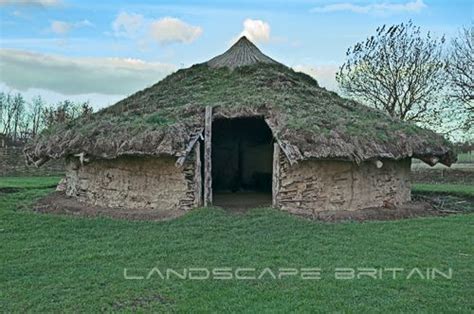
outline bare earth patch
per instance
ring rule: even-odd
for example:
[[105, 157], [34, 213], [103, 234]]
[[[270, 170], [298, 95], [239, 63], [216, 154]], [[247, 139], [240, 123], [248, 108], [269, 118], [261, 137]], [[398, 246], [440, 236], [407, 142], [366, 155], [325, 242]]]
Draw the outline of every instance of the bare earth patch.
[[103, 216], [121, 219], [134, 220], [147, 220], [156, 221], [173, 219], [183, 215], [186, 211], [159, 211], [148, 209], [136, 209], [132, 210], [123, 208], [107, 208], [88, 204], [77, 201], [75, 198], [68, 196], [63, 192], [54, 192], [39, 200], [33, 207], [33, 210], [37, 212], [44, 213], [67, 214], [90, 217], [99, 217]]
[[[37, 212], [44, 213], [69, 214], [73, 215], [91, 217], [99, 217], [103, 216], [121, 219], [134, 220], [144, 220], [157, 221], [174, 219], [186, 213], [183, 211], [158, 211], [150, 209], [136, 209], [132, 210], [123, 208], [106, 208], [78, 202], [75, 198], [66, 196], [64, 192], [55, 192], [41, 199], [34, 205], [33, 210]], [[466, 213], [466, 211], [453, 209], [439, 208], [436, 204], [438, 196], [434, 196], [431, 198], [425, 196], [422, 200], [412, 201], [402, 206], [386, 208], [382, 207], [378, 208], [370, 208], [353, 211], [320, 211], [311, 216], [305, 216], [305, 218], [327, 222], [350, 221], [389, 220], [431, 216], [443, 216], [460, 213]], [[234, 206], [236, 205], [224, 208], [227, 212], [241, 214], [246, 212], [251, 207], [241, 206]], [[468, 199], [462, 202], [470, 202], [473, 200]]]

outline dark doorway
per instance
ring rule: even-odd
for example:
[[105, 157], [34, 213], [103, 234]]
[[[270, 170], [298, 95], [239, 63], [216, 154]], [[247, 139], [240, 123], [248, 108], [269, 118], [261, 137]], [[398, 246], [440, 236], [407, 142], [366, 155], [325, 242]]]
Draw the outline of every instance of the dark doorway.
[[255, 118], [215, 119], [212, 124], [212, 182], [216, 205], [219, 205], [219, 194], [229, 197], [253, 197], [251, 193], [259, 194], [259, 199], [261, 199], [261, 194], [265, 194], [269, 196], [267, 200], [271, 200], [272, 178], [272, 160], [273, 156], [272, 135], [271, 131], [263, 118]]

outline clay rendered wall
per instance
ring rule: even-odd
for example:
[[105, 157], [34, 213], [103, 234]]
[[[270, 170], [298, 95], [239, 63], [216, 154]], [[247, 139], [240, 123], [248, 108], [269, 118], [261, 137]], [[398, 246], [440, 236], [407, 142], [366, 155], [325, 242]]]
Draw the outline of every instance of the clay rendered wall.
[[98, 160], [80, 166], [77, 159], [68, 161], [66, 168], [66, 195], [75, 196], [80, 201], [99, 206], [133, 209], [150, 209], [158, 211], [179, 210], [186, 210], [193, 207], [194, 195], [193, 177], [194, 173], [193, 153], [185, 164], [183, 169], [175, 166], [176, 159], [168, 157], [151, 158], [137, 157], [123, 157], [112, 160]]
[[284, 157], [280, 156], [280, 173], [279, 192], [277, 196], [277, 201], [280, 208], [291, 212], [303, 214], [311, 214], [317, 211], [330, 210], [355, 210], [364, 208], [397, 205], [409, 201], [411, 197], [410, 174], [410, 160], [394, 161], [384, 160], [382, 168], [377, 168], [373, 162], [366, 162], [359, 165], [350, 162], [338, 161], [303, 161], [291, 167]]

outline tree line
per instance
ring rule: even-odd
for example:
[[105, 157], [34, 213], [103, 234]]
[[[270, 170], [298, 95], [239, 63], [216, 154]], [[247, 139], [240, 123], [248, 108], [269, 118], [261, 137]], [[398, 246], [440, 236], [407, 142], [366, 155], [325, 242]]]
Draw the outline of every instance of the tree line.
[[442, 37], [436, 38], [429, 32], [424, 32], [410, 21], [406, 23], [389, 26], [384, 25], [376, 29], [375, 34], [349, 48], [346, 54], [346, 60], [339, 69], [336, 75], [336, 79], [343, 93], [370, 106], [381, 110], [392, 117], [407, 121], [411, 121], [449, 136], [455, 132], [464, 136], [463, 140], [472, 141], [474, 120], [474, 46], [473, 42], [474, 32], [473, 27], [464, 27], [455, 38], [448, 42]]
[[18, 93], [15, 94], [0, 92], [0, 132], [5, 136], [7, 140], [13, 143], [21, 143], [38, 134], [44, 129], [52, 126], [57, 123], [66, 123], [82, 116], [91, 114], [93, 109], [88, 102], [75, 102], [68, 100], [61, 101], [56, 104], [48, 104], [39, 96], [34, 97], [31, 101], [26, 101], [22, 94]]

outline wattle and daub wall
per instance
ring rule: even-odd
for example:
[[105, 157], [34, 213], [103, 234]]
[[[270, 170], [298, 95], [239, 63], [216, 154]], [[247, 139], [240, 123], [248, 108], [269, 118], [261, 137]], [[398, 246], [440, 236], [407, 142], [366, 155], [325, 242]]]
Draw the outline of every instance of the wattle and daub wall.
[[136, 209], [150, 209], [158, 211], [186, 210], [195, 206], [194, 184], [193, 179], [194, 175], [193, 156], [188, 160], [182, 169], [176, 167], [174, 158], [167, 157], [153, 158], [123, 157], [111, 160], [98, 160], [81, 166], [77, 160], [68, 160], [66, 168], [66, 194], [75, 197], [80, 201], [97, 206], [106, 207]]
[[[289, 212], [306, 215], [325, 210], [353, 210], [371, 207], [390, 206], [398, 205], [410, 200], [410, 160], [392, 161], [384, 160], [382, 168], [377, 168], [375, 164], [368, 162], [357, 165], [351, 162], [335, 161], [303, 161], [291, 167], [285, 158], [280, 153], [280, 174], [277, 201], [280, 208]], [[99, 160], [81, 166], [76, 159], [67, 161], [67, 194], [76, 197], [81, 201], [99, 206], [125, 208], [146, 208], [158, 211], [175, 210], [188, 210], [199, 205], [196, 187], [201, 184], [200, 180], [196, 182], [194, 153], [190, 155], [183, 168], [176, 168], [174, 158], [165, 157], [155, 158], [124, 157], [112, 160]]]
[[279, 191], [277, 195], [277, 201], [280, 208], [294, 213], [305, 214], [312, 214], [317, 211], [330, 210], [353, 210], [372, 207], [395, 206], [410, 201], [411, 197], [410, 172], [411, 160], [392, 161], [384, 160], [382, 168], [378, 168], [374, 163], [365, 162], [360, 165], [354, 163], [341, 161], [303, 161], [291, 167], [285, 158], [280, 154], [280, 170]]

